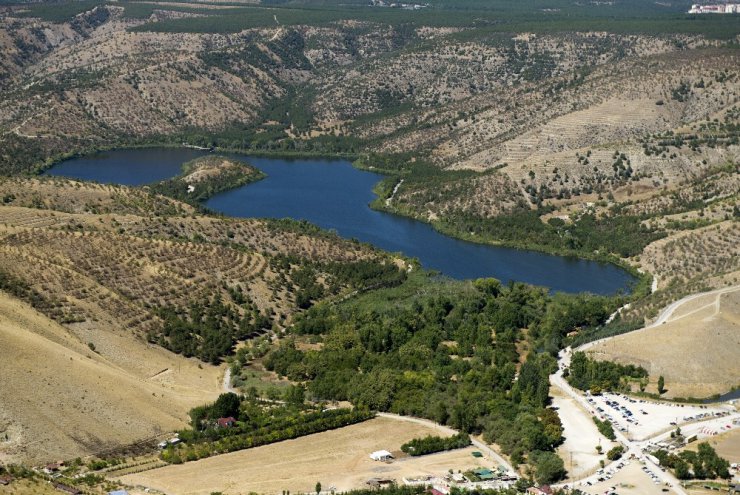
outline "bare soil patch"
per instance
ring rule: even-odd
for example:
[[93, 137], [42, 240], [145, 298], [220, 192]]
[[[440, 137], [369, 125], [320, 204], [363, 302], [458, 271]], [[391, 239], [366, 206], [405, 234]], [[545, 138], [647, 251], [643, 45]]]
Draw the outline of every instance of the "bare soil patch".
[[599, 432], [590, 414], [579, 407], [575, 400], [562, 394], [559, 390], [553, 387], [550, 392], [553, 399], [553, 405], [558, 408], [558, 413], [564, 428], [563, 435], [566, 441], [556, 450], [563, 460], [568, 473], [568, 479], [579, 479], [591, 474], [598, 469], [600, 460], [606, 460], [605, 455], [597, 453], [596, 446], [601, 445], [604, 453], [608, 452], [616, 443], [608, 441]]
[[117, 366], [114, 362], [92, 351], [72, 333], [19, 301], [0, 293], [0, 374], [3, 378], [3, 385], [0, 389], [0, 432], [4, 440], [0, 443], [0, 460], [38, 463], [104, 452], [110, 449], [152, 438], [185, 425], [189, 409], [218, 395], [218, 369], [210, 366], [199, 368], [192, 362], [159, 349], [146, 350], [132, 341], [129, 348], [134, 356], [173, 370], [171, 382], [155, 379], [150, 380]]

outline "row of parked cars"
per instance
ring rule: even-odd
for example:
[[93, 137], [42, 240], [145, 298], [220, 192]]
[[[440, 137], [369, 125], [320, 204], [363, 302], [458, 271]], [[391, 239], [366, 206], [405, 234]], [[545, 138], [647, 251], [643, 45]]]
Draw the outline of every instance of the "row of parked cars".
[[657, 485], [661, 484], [660, 477], [646, 466], [643, 466], [642, 469], [645, 473], [649, 475], [655, 484]]
[[[619, 404], [617, 401], [606, 398], [605, 401], [606, 405], [613, 409], [616, 413], [620, 414], [625, 421], [635, 425], [639, 425], [639, 421], [634, 417], [634, 413], [627, 407]], [[603, 414], [619, 431], [625, 432], [629, 430], [625, 426], [618, 424], [612, 415], [604, 410], [605, 409], [597, 405], [596, 409], [599, 413]], [[593, 398], [589, 397], [587, 399], [590, 404], [596, 405], [596, 403]], [[646, 411], [640, 409], [641, 414], [647, 415]]]

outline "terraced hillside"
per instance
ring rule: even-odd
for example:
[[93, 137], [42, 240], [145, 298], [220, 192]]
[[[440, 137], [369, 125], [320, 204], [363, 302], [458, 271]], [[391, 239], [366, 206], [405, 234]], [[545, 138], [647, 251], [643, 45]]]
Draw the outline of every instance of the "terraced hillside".
[[[213, 398], [221, 388], [218, 364], [238, 342], [270, 331], [280, 332], [299, 308], [299, 298], [323, 298], [399, 276], [395, 260], [370, 248], [297, 224], [216, 218], [195, 214], [190, 206], [141, 190], [54, 179], [7, 179], [2, 182], [4, 205], [0, 207], [0, 283], [3, 290], [0, 315], [7, 320], [2, 348], [5, 377], [13, 377], [3, 389], [0, 426], [11, 438], [0, 451], [14, 460], [50, 460], [103, 451], [182, 427], [190, 407]], [[117, 395], [118, 388], [104, 385], [111, 380], [119, 384], [131, 382], [131, 395]], [[49, 422], [57, 416], [70, 418], [53, 428]], [[41, 386], [50, 389], [28, 395], [24, 389]], [[99, 419], [85, 426], [83, 416], [90, 413]], [[353, 275], [349, 278], [336, 268], [349, 268]], [[373, 275], [363, 279], [363, 268]]]

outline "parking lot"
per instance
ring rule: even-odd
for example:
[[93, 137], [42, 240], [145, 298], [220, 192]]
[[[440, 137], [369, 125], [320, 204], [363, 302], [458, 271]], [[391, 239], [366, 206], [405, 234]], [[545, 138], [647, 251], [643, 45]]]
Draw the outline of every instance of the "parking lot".
[[[595, 495], [600, 494], [638, 495], [659, 495], [668, 491], [669, 487], [659, 479], [658, 474], [651, 472], [637, 460], [619, 462], [611, 469], [606, 470], [595, 477], [581, 483], [574, 485], [574, 487], [580, 489], [583, 493]], [[653, 476], [658, 477], [657, 481]]]
[[726, 409], [704, 406], [665, 403], [642, 399], [627, 397], [621, 394], [606, 393], [598, 396], [587, 396], [588, 402], [596, 415], [611, 422], [615, 428], [625, 434], [629, 439], [638, 441], [648, 439], [660, 433], [690, 422], [714, 418], [729, 413]]

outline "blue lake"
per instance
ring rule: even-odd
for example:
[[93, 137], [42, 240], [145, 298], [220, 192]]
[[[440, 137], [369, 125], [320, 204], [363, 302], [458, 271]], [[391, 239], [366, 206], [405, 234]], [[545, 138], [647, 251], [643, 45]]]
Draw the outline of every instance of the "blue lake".
[[[634, 277], [615, 265], [550, 255], [535, 252], [472, 243], [445, 236], [424, 223], [370, 209], [368, 205], [374, 198], [372, 188], [383, 176], [355, 169], [348, 161], [323, 159], [279, 159], [233, 155], [263, 170], [268, 176], [264, 180], [217, 195], [206, 202], [208, 208], [234, 217], [292, 218], [306, 220], [326, 229], [332, 229], [345, 238], [355, 238], [386, 250], [417, 258], [425, 268], [437, 270], [448, 276], [459, 279], [494, 277], [506, 282], [512, 280], [545, 286], [555, 291], [612, 294], [620, 290], [627, 291]], [[197, 149], [154, 149], [117, 150], [68, 160], [53, 166], [46, 174], [108, 183], [139, 185], [158, 181], [178, 174], [182, 163], [207, 153]]]

